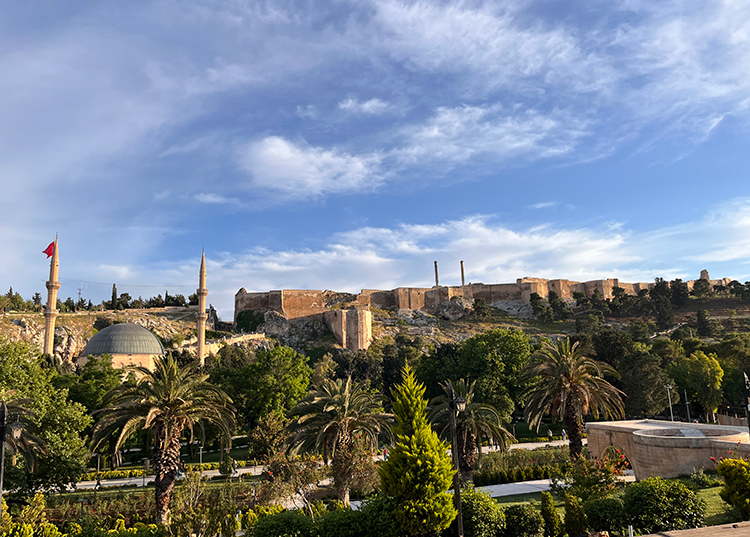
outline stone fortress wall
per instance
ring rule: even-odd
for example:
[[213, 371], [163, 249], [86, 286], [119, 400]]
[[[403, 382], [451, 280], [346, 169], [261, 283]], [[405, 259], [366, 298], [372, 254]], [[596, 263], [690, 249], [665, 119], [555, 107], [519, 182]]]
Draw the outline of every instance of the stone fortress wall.
[[[248, 292], [242, 287], [235, 296], [234, 321], [240, 312], [248, 310], [259, 312], [277, 312], [290, 320], [313, 317], [318, 317], [327, 325], [345, 348], [353, 350], [367, 349], [372, 339], [370, 308], [407, 310], [422, 310], [429, 313], [436, 311], [439, 305], [457, 296], [472, 301], [478, 298], [484, 299], [489, 306], [502, 307], [504, 303], [528, 303], [533, 292], [546, 299], [553, 290], [561, 298], [571, 300], [577, 291], [591, 297], [597, 289], [606, 300], [612, 298], [614, 287], [620, 287], [628, 294], [635, 295], [652, 287], [653, 283], [625, 283], [616, 278], [583, 282], [560, 279], [551, 280], [527, 277], [517, 279], [515, 283], [495, 284], [473, 283], [457, 286], [436, 286], [429, 288], [404, 287], [391, 290], [364, 289], [358, 294], [346, 295], [350, 299], [341, 305], [341, 292], [314, 290], [275, 290], [264, 292]], [[700, 278], [709, 280], [712, 286], [717, 284], [728, 285], [731, 279], [710, 280], [707, 272], [703, 271]], [[686, 282], [692, 291], [695, 280]]]

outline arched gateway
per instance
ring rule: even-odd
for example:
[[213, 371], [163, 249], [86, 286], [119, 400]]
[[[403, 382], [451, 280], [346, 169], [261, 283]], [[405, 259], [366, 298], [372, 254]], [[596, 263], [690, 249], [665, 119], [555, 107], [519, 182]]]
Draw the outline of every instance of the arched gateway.
[[713, 467], [711, 457], [750, 457], [750, 436], [746, 427], [685, 423], [654, 420], [633, 420], [631, 421], [597, 422], [587, 424], [588, 450], [593, 458], [600, 458], [607, 448], [614, 446], [622, 450], [630, 461], [638, 481], [652, 476], [671, 477], [688, 474], [698, 469]]

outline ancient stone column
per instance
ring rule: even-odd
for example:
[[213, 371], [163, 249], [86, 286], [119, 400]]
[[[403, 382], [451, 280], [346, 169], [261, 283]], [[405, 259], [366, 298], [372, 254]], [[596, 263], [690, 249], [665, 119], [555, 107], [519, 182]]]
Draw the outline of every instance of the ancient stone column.
[[439, 286], [438, 269], [438, 264], [437, 260], [434, 261], [435, 281], [435, 286], [437, 287]]
[[59, 260], [57, 238], [54, 243], [54, 249], [50, 264], [50, 272], [49, 281], [46, 282], [46, 287], [48, 291], [47, 304], [44, 314], [45, 318], [45, 333], [43, 351], [46, 354], [52, 355], [54, 351], [54, 342], [55, 322], [59, 312], [56, 308], [57, 297], [57, 293], [61, 285], [59, 281]]
[[465, 286], [465, 280], [464, 261], [462, 260], [460, 261], [461, 277], [461, 283], [462, 287]]
[[197, 356], [201, 366], [203, 366], [205, 361], [205, 331], [206, 321], [208, 316], [206, 312], [206, 297], [208, 293], [206, 286], [206, 276], [205, 253], [203, 251], [200, 268], [199, 277], [199, 288], [197, 289], [198, 301], [197, 328], [198, 343], [197, 346]]

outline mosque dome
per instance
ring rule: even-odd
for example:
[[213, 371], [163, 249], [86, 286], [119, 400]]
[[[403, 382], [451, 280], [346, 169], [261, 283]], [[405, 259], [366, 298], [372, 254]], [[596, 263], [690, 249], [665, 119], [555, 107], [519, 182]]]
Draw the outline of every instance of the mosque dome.
[[121, 323], [108, 326], [97, 333], [89, 340], [80, 356], [105, 354], [116, 355], [133, 355], [137, 354], [144, 355], [164, 355], [164, 349], [160, 341], [152, 332], [138, 325], [127, 323]]

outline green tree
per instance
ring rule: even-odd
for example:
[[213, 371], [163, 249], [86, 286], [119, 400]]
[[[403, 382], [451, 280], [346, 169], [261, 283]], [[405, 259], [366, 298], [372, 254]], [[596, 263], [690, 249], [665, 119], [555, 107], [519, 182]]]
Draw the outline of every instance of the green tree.
[[587, 534], [588, 524], [585, 513], [577, 498], [569, 494], [565, 494], [565, 514], [564, 525], [566, 533], [570, 537], [585, 537]]
[[58, 387], [68, 389], [68, 396], [70, 400], [85, 406], [88, 412], [102, 408], [103, 400], [106, 394], [122, 382], [122, 371], [113, 367], [111, 356], [105, 355], [100, 357], [92, 356], [88, 357], [88, 361], [81, 367], [78, 374], [60, 375], [53, 379], [53, 383]]
[[117, 296], [118, 296], [117, 291], [116, 284], [114, 284], [113, 283], [111, 300], [109, 304], [110, 305], [110, 309], [115, 310], [116, 310], [118, 305]]
[[394, 431], [397, 439], [387, 459], [380, 464], [378, 471], [381, 478], [381, 488], [384, 494], [392, 499], [395, 505], [393, 516], [402, 534], [412, 536], [428, 536], [447, 528], [456, 515], [453, 499], [446, 491], [451, 485], [455, 472], [447, 452], [447, 447], [431, 428], [427, 419], [425, 389], [416, 379], [411, 369], [407, 367], [403, 373], [403, 381], [392, 392], [392, 404], [397, 423]]
[[456, 426], [458, 449], [459, 469], [468, 479], [473, 472], [476, 462], [477, 454], [481, 455], [482, 440], [486, 439], [490, 444], [498, 444], [505, 447], [507, 441], [512, 435], [503, 427], [501, 418], [497, 410], [490, 405], [475, 402], [474, 391], [476, 381], [469, 383], [464, 378], [455, 383], [448, 381], [440, 384], [445, 394], [436, 398], [431, 401], [430, 421], [434, 424], [440, 437], [449, 443], [452, 435], [450, 413], [455, 412], [451, 407], [451, 401], [459, 397], [466, 401], [466, 406], [464, 411], [458, 413]]
[[356, 383], [349, 378], [344, 381], [340, 379], [324, 381], [321, 387], [315, 390], [299, 402], [289, 415], [293, 420], [287, 429], [292, 435], [291, 446], [294, 452], [313, 449], [321, 453], [326, 464], [331, 461], [334, 483], [339, 500], [348, 504], [351, 484], [355, 477], [359, 455], [357, 437], [365, 437], [364, 451], [369, 454], [373, 448], [377, 447], [377, 436], [381, 431], [389, 434], [389, 424], [392, 416], [383, 412], [381, 397], [371, 392], [365, 383]]
[[710, 413], [714, 413], [723, 399], [722, 382], [724, 372], [715, 354], [707, 354], [702, 351], [696, 351], [678, 362], [670, 368], [670, 373], [680, 388], [687, 390], [689, 397], [702, 406], [707, 421]]
[[91, 420], [83, 406], [67, 400], [67, 390], [55, 387], [52, 381], [57, 375], [55, 370], [43, 367], [44, 362], [40, 358], [39, 350], [22, 342], [9, 342], [0, 338], [0, 392], [13, 394], [15, 398], [29, 400], [27, 407], [31, 413], [26, 420], [29, 426], [28, 432], [37, 436], [46, 447], [45, 451], [39, 453], [34, 468], [29, 465], [20, 466], [15, 472], [6, 473], [6, 489], [17, 488], [26, 493], [42, 489], [62, 490], [75, 483], [85, 470], [88, 455], [85, 444], [81, 437]]
[[271, 414], [284, 415], [306, 394], [310, 379], [311, 369], [306, 363], [307, 359], [289, 347], [279, 345], [269, 350], [256, 351], [226, 347], [221, 350], [217, 361], [208, 364], [211, 381], [228, 393], [237, 409], [239, 422], [247, 428], [252, 428]]
[[551, 494], [547, 491], [543, 491], [541, 494], [541, 514], [544, 521], [544, 537], [562, 537], [563, 530], [562, 527], [562, 523], [556, 509], [554, 500]]
[[694, 282], [692, 293], [695, 296], [699, 298], [707, 298], [711, 295], [711, 291], [710, 282], [705, 279], [699, 279]]
[[714, 320], [710, 318], [706, 309], [700, 309], [697, 313], [697, 335], [700, 337], [708, 338], [715, 335], [719, 328], [718, 323]]
[[527, 335], [519, 330], [494, 329], [468, 339], [460, 346], [455, 367], [447, 370], [448, 376], [436, 380], [442, 381], [466, 378], [476, 379], [475, 394], [476, 402], [491, 405], [497, 410], [504, 422], [510, 421], [510, 417], [516, 406], [521, 403], [527, 386], [523, 373], [531, 355], [531, 346]]
[[681, 308], [685, 306], [689, 299], [689, 291], [687, 283], [682, 281], [681, 279], [676, 279], [670, 282], [671, 298], [672, 304], [677, 308]]
[[185, 429], [190, 433], [189, 441], [193, 440], [193, 433], [196, 426], [202, 429], [204, 421], [220, 428], [229, 445], [234, 427], [234, 411], [229, 397], [219, 388], [208, 382], [208, 375], [198, 373], [192, 365], [180, 368], [171, 356], [156, 360], [154, 372], [142, 367], [133, 368], [139, 380], [133, 385], [125, 384], [112, 389], [105, 399], [106, 407], [95, 412], [97, 422], [92, 432], [92, 451], [117, 432], [116, 448], [120, 447], [131, 435], [140, 430], [149, 430], [153, 438], [153, 467], [156, 479], [156, 499], [157, 521], [164, 524], [169, 524], [169, 506], [180, 461], [180, 440]]
[[[637, 352], [623, 358], [621, 362], [622, 375], [621, 380], [621, 387], [627, 396], [625, 400], [625, 409], [628, 415], [645, 416], [658, 414], [668, 406], [669, 402], [664, 386], [674, 383], [661, 366], [661, 360], [658, 356], [645, 352]], [[680, 401], [673, 399], [673, 405]]]
[[572, 316], [572, 311], [565, 301], [554, 291], [550, 291], [548, 297], [548, 301], [553, 313], [555, 320], [564, 320]]
[[598, 362], [588, 357], [585, 349], [579, 347], [578, 343], [571, 344], [569, 339], [558, 341], [554, 344], [547, 342], [536, 355], [527, 372], [528, 376], [532, 378], [539, 377], [539, 382], [531, 391], [527, 400], [526, 415], [532, 425], [538, 428], [543, 416], [547, 414], [564, 421], [570, 440], [570, 453], [573, 460], [581, 455], [584, 417], [590, 412], [596, 417], [601, 413], [608, 417], [616, 418], [623, 416], [622, 392], [613, 386], [603, 377], [606, 373], [617, 377], [616, 371], [606, 364]]
[[620, 369], [620, 360], [625, 356], [633, 352], [633, 347], [634, 343], [630, 335], [611, 326], [605, 326], [596, 331], [592, 337], [592, 344], [597, 360], [605, 363], [616, 369]]
[[552, 309], [545, 299], [541, 297], [538, 293], [531, 293], [530, 298], [530, 302], [534, 316], [541, 321], [549, 322], [553, 320], [554, 316]]

